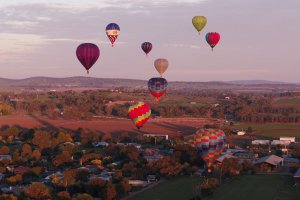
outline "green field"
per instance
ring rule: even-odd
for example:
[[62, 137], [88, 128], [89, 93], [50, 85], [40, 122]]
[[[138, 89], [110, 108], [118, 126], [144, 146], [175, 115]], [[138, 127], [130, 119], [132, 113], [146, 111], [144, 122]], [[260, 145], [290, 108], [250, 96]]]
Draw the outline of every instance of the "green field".
[[293, 136], [300, 137], [300, 124], [238, 124], [234, 126], [235, 129], [246, 130], [247, 130], [248, 127], [252, 127], [253, 131], [253, 134], [261, 136], [269, 137], [274, 138], [278, 138], [281, 136]]
[[177, 177], [162, 183], [155, 187], [145, 191], [141, 193], [130, 199], [131, 200], [169, 200], [167, 199], [174, 200], [187, 200], [193, 196], [194, 192], [194, 187], [201, 182], [199, 177], [190, 177], [186, 176], [184, 177]]
[[[269, 200], [300, 200], [300, 189], [296, 189], [292, 187], [293, 183], [293, 179], [291, 177], [287, 177], [279, 175], [246, 175], [237, 178], [229, 183], [225, 183], [217, 189], [213, 195], [208, 197], [204, 198], [204, 200]], [[199, 178], [187, 177], [179, 177], [174, 179], [167, 181], [155, 187], [145, 191], [134, 197], [130, 200], [188, 200], [194, 193], [193, 187], [200, 181]]]
[[205, 200], [266, 200], [300, 200], [300, 189], [296, 189], [292, 187], [293, 183], [293, 179], [291, 177], [287, 177], [279, 175], [246, 175], [237, 178], [230, 183], [226, 183], [219, 187], [212, 196], [205, 198]]
[[285, 98], [279, 99], [274, 102], [275, 106], [276, 104], [278, 105], [293, 106], [300, 106], [300, 98], [298, 97], [294, 97], [296, 98]]

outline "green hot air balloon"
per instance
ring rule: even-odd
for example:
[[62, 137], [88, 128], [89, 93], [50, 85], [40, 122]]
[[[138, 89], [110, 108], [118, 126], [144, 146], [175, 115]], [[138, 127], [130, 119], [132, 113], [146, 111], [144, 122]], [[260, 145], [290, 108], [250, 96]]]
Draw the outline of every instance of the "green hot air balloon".
[[193, 24], [195, 28], [199, 33], [200, 35], [200, 32], [205, 26], [207, 22], [207, 21], [206, 17], [202, 16], [195, 16], [194, 18], [193, 16], [192, 23]]

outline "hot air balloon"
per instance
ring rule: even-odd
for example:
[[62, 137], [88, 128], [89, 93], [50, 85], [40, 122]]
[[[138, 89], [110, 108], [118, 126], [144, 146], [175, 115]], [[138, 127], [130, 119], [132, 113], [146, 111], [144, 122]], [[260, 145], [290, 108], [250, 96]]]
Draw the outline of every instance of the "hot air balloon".
[[194, 146], [195, 146], [198, 153], [206, 163], [209, 172], [211, 170], [210, 168], [212, 164], [219, 156], [224, 149], [225, 147], [225, 135], [223, 131], [222, 130], [210, 129], [199, 129], [194, 135]]
[[162, 74], [167, 70], [169, 64], [167, 59], [162, 58], [158, 58], [160, 59], [156, 59], [154, 62], [154, 65], [156, 69], [159, 73], [162, 78]]
[[155, 77], [157, 78], [151, 78], [148, 82], [148, 88], [150, 92], [156, 99], [158, 101], [161, 96], [165, 94], [167, 89], [168, 83], [166, 79], [159, 77]]
[[207, 43], [211, 46], [212, 50], [213, 50], [213, 49], [218, 43], [220, 39], [220, 34], [216, 32], [210, 32], [206, 34], [206, 39]]
[[128, 114], [130, 118], [137, 128], [140, 129], [147, 121], [150, 118], [151, 114], [151, 108], [146, 103], [142, 102], [138, 102], [138, 103], [129, 107]]
[[193, 16], [192, 23], [193, 24], [195, 28], [198, 32], [200, 35], [200, 32], [205, 26], [207, 22], [207, 21], [206, 17], [202, 16], [195, 16], [194, 18]]
[[87, 73], [89, 73], [89, 69], [93, 66], [98, 59], [100, 55], [100, 51], [97, 45], [90, 43], [82, 43], [77, 47], [76, 52], [77, 57], [80, 62], [85, 68], [87, 71]]
[[141, 46], [142, 50], [146, 53], [147, 56], [148, 54], [152, 49], [152, 44], [149, 42], [145, 42], [144, 43], [143, 42]]
[[107, 25], [106, 28], [106, 32], [107, 36], [111, 42], [112, 46], [114, 46], [114, 44], [118, 36], [120, 31], [120, 26], [119, 28], [118, 24], [114, 23], [111, 23]]

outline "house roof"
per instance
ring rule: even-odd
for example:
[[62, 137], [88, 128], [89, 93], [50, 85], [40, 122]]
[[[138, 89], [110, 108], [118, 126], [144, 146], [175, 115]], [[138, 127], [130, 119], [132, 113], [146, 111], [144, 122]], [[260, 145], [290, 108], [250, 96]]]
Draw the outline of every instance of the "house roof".
[[276, 166], [281, 162], [283, 162], [283, 158], [280, 157], [275, 155], [268, 155], [270, 156], [266, 156], [261, 158], [257, 161], [254, 163], [257, 164], [266, 163]]
[[300, 178], [300, 168], [299, 168], [296, 173], [295, 173], [293, 177], [296, 178]]
[[236, 157], [230, 154], [226, 154], [222, 156], [221, 156], [215, 160], [222, 163], [225, 158], [236, 158]]

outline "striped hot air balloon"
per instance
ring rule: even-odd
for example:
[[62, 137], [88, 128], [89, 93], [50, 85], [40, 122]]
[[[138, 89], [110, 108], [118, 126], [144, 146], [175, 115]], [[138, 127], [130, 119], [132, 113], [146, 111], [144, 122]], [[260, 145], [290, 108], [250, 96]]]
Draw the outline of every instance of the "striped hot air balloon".
[[159, 77], [155, 77], [157, 78], [151, 78], [148, 82], [148, 88], [150, 92], [156, 99], [157, 100], [159, 100], [160, 97], [165, 94], [168, 86], [168, 83], [166, 79]]
[[89, 69], [93, 66], [98, 59], [100, 55], [100, 51], [97, 45], [90, 43], [83, 43], [79, 45], [76, 50], [76, 55], [81, 64], [84, 66], [87, 71], [87, 73], [89, 73]]
[[106, 28], [106, 34], [107, 36], [111, 42], [112, 46], [114, 46], [114, 44], [120, 32], [120, 28], [118, 24], [114, 23], [111, 23], [107, 25]]
[[148, 54], [152, 49], [152, 44], [149, 42], [145, 42], [144, 43], [143, 42], [141, 46], [142, 50], [146, 53], [147, 56]]
[[210, 129], [199, 129], [194, 135], [194, 146], [195, 146], [199, 156], [201, 156], [204, 161], [205, 161], [207, 166], [209, 170], [213, 162], [218, 158], [225, 147], [225, 135], [223, 131], [222, 130]]
[[138, 102], [138, 103], [129, 107], [128, 114], [130, 118], [137, 128], [140, 129], [147, 121], [150, 118], [151, 114], [151, 108], [146, 103], [142, 102]]

